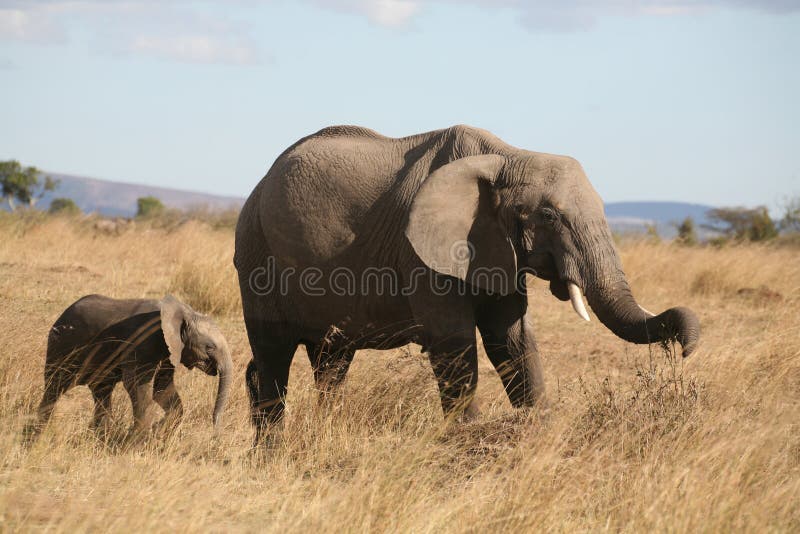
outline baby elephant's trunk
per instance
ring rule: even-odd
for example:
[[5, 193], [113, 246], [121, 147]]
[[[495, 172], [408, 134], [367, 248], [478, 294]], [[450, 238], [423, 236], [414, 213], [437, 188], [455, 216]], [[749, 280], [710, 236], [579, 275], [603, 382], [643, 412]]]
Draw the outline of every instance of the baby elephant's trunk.
[[231, 356], [226, 351], [225, 356], [221, 358], [217, 363], [217, 371], [219, 376], [218, 389], [213, 412], [213, 422], [215, 429], [218, 429], [222, 413], [227, 402], [229, 395], [232, 382], [232, 363]]

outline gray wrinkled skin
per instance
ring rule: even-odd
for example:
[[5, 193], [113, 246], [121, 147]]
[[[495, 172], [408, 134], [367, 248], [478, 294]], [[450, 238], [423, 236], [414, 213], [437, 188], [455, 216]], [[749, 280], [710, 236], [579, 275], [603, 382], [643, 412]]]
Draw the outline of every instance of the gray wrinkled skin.
[[49, 333], [44, 376], [45, 389], [35, 422], [25, 429], [25, 438], [34, 439], [46, 424], [60, 395], [76, 385], [87, 385], [91, 390], [95, 404], [92, 427], [102, 429], [110, 412], [111, 394], [116, 383], [122, 381], [131, 399], [134, 416], [134, 430], [143, 431], [150, 427], [148, 411], [154, 400], [164, 409], [168, 421], [177, 424], [184, 410], [173, 381], [175, 368], [180, 363], [191, 369], [196, 367], [210, 375], [219, 375], [219, 387], [214, 412], [214, 423], [217, 423], [229, 393], [231, 378], [231, 356], [226, 340], [211, 319], [198, 313], [172, 296], [159, 300], [134, 299], [122, 300], [98, 295], [87, 295], [69, 306], [55, 322]]
[[[299, 141], [282, 153], [245, 202], [236, 231], [235, 265], [238, 271], [246, 325], [253, 356], [246, 375], [257, 436], [282, 418], [290, 363], [298, 343], [307, 346], [318, 385], [324, 390], [341, 382], [357, 348], [391, 348], [418, 341], [429, 356], [439, 385], [444, 414], [475, 413], [471, 404], [477, 380], [476, 326], [514, 407], [533, 405], [545, 389], [525, 294], [472, 275], [488, 267], [511, 279], [524, 268], [549, 281], [552, 294], [567, 301], [569, 281], [581, 289], [599, 320], [618, 336], [636, 344], [678, 339], [687, 357], [699, 340], [699, 321], [687, 308], [673, 308], [651, 317], [635, 303], [604, 215], [603, 205], [578, 162], [572, 158], [516, 149], [485, 131], [463, 125], [395, 140], [360, 127], [340, 126], [324, 129]], [[451, 291], [432, 291], [430, 283], [419, 284], [411, 294], [359, 292], [337, 296], [326, 283], [335, 269], [347, 269], [358, 278], [369, 268], [391, 268], [405, 283], [421, 269], [427, 281], [452, 283]], [[309, 294], [295, 278], [288, 280], [285, 291], [253, 291], [253, 273], [279, 276], [289, 269], [319, 268], [325, 295]], [[458, 254], [457, 244], [469, 242], [472, 254]]]

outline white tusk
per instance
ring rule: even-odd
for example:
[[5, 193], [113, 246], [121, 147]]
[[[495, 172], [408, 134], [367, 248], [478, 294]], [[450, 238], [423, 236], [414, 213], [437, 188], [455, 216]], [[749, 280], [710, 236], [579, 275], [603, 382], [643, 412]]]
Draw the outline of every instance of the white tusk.
[[648, 318], [654, 317], [656, 315], [641, 306], [638, 307], [645, 313]]
[[586, 321], [590, 321], [590, 318], [583, 301], [583, 295], [581, 289], [577, 285], [572, 282], [568, 282], [568, 290], [571, 302], [574, 309], [577, 314]]

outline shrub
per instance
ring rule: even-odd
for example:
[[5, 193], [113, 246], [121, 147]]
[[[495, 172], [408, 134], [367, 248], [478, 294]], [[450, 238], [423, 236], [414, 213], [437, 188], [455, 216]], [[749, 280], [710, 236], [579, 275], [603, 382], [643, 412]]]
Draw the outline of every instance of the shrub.
[[712, 230], [718, 232], [729, 239], [756, 241], [762, 241], [775, 238], [778, 234], [777, 228], [769, 215], [767, 208], [762, 205], [753, 209], [740, 207], [712, 209], [708, 213], [708, 218], [716, 223], [707, 227]]
[[141, 197], [137, 199], [137, 212], [136, 216], [142, 218], [150, 218], [162, 215], [165, 211], [165, 207], [161, 201], [157, 197], [151, 196], [147, 196], [145, 197]]
[[[580, 379], [580, 388], [587, 401], [586, 410], [576, 426], [568, 442], [567, 456], [574, 455], [579, 450], [595, 443], [622, 446], [621, 452], [629, 457], [644, 458], [652, 451], [654, 445], [668, 435], [684, 433], [696, 425], [693, 417], [700, 405], [706, 383], [684, 375], [680, 359], [669, 346], [665, 346], [662, 353], [664, 362], [659, 364], [657, 354], [651, 354], [650, 361], [645, 364], [636, 362], [636, 375], [628, 387], [614, 386], [608, 377], [594, 387]], [[613, 437], [604, 441], [600, 439], [603, 435], [625, 437], [618, 440]]]
[[661, 238], [658, 232], [656, 224], [648, 224], [646, 227], [646, 238], [649, 243], [657, 244], [661, 242]]
[[780, 229], [785, 232], [790, 233], [800, 233], [800, 197], [795, 197], [786, 201], [784, 207], [784, 216], [780, 222]]
[[50, 214], [56, 214], [72, 216], [81, 214], [81, 210], [71, 198], [66, 198], [61, 197], [53, 199], [48, 210]]
[[677, 243], [688, 246], [692, 246], [696, 245], [698, 241], [694, 221], [691, 217], [686, 217], [677, 227], [678, 232]]

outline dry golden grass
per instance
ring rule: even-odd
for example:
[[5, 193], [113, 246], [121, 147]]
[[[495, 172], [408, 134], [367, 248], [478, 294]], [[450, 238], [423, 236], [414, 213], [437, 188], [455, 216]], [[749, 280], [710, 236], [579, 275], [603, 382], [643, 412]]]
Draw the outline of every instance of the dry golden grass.
[[215, 315], [227, 315], [241, 312], [241, 299], [235, 270], [232, 264], [233, 247], [227, 246], [211, 252], [202, 250], [200, 254], [186, 254], [172, 276], [169, 286], [168, 291], [180, 296], [183, 300], [195, 309], [204, 313]]
[[[89, 225], [62, 219], [27, 222], [5, 218], [0, 229], [0, 530], [310, 531], [570, 531], [800, 531], [800, 266], [797, 249], [746, 246], [718, 249], [635, 243], [622, 244], [623, 262], [642, 305], [654, 311], [678, 304], [692, 306], [701, 316], [704, 332], [701, 348], [686, 362], [672, 360], [658, 347], [634, 346], [620, 341], [597, 322], [580, 323], [568, 305], [550, 297], [543, 282], [536, 284], [530, 301], [549, 387], [546, 405], [528, 412], [513, 412], [505, 398], [498, 378], [482, 355], [479, 394], [484, 412], [474, 423], [444, 427], [433, 377], [425, 358], [414, 347], [388, 352], [360, 351], [337, 403], [328, 409], [318, 408], [307, 358], [300, 350], [292, 369], [285, 435], [264, 458], [253, 457], [242, 372], [249, 357], [232, 264], [232, 233], [193, 222], [169, 229], [138, 227], [119, 236], [102, 235]], [[136, 445], [117, 438], [101, 444], [87, 428], [92, 405], [88, 389], [76, 388], [61, 400], [43, 438], [28, 452], [19, 445], [20, 430], [40, 399], [47, 330], [63, 308], [83, 294], [97, 292], [120, 297], [159, 297], [170, 291], [216, 316], [234, 352], [238, 378], [221, 437], [213, 438], [209, 421], [215, 381], [198, 373], [180, 370], [177, 382], [188, 412], [178, 434]], [[122, 390], [115, 391], [115, 426], [121, 435], [130, 421], [130, 406]]]

